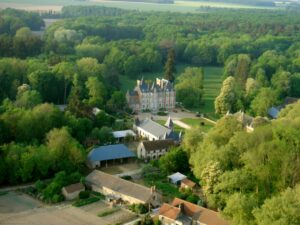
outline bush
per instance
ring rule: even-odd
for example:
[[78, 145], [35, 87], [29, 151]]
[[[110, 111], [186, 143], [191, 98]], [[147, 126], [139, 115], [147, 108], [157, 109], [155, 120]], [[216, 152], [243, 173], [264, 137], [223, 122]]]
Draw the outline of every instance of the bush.
[[98, 212], [98, 217], [104, 217], [112, 214], [120, 210], [120, 208], [112, 208], [114, 209], [107, 210], [103, 212], [99, 213]]
[[128, 175], [120, 177], [125, 180], [132, 180], [132, 177]]
[[167, 113], [163, 111], [159, 111], [157, 114], [157, 115], [162, 116], [164, 116], [169, 115]]
[[196, 204], [197, 204], [200, 198], [198, 198], [200, 197], [194, 194], [191, 195], [189, 195], [186, 199], [186, 201]]
[[146, 205], [142, 204], [133, 204], [129, 206], [129, 209], [134, 212], [140, 214], [144, 214], [148, 212], [148, 209]]
[[90, 197], [90, 192], [88, 191], [81, 191], [79, 194], [79, 198], [82, 199], [86, 199]]
[[60, 194], [57, 194], [53, 195], [53, 197], [51, 199], [52, 204], [53, 203], [57, 203], [63, 201], [64, 199], [64, 197]]
[[96, 202], [100, 200], [100, 198], [96, 197], [91, 197], [87, 199], [80, 199], [73, 203], [73, 206], [78, 207], [79, 207], [89, 204]]
[[43, 191], [46, 187], [46, 185], [43, 181], [40, 180], [36, 181], [35, 186], [35, 187], [38, 192], [42, 192], [42, 189]]

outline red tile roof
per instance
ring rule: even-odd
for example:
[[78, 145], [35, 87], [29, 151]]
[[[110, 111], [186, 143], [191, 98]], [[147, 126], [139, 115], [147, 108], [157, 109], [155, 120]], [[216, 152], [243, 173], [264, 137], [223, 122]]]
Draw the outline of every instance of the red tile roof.
[[178, 198], [175, 198], [172, 203], [172, 206], [178, 207], [181, 205], [182, 211], [183, 209], [183, 214], [184, 214], [207, 225], [229, 225], [229, 223], [223, 219], [221, 218], [220, 213], [214, 211], [191, 203]]
[[161, 215], [171, 219], [176, 220], [178, 217], [180, 213], [180, 209], [177, 207], [175, 207], [171, 205], [165, 203], [160, 207], [159, 214], [160, 215]]
[[191, 188], [194, 188], [196, 184], [196, 183], [186, 178], [182, 180], [181, 183], [182, 184], [187, 186]]

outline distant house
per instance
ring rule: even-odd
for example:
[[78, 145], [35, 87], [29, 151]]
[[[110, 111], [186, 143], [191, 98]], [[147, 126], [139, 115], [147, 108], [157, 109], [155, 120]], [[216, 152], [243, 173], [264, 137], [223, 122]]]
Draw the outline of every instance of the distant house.
[[183, 200], [176, 197], [170, 205], [165, 203], [160, 207], [159, 214], [159, 219], [163, 225], [220, 225], [229, 225], [229, 223], [222, 218], [219, 213], [214, 211], [194, 204]]
[[136, 136], [136, 134], [131, 130], [123, 130], [119, 131], [114, 131], [113, 134], [114, 138], [117, 139], [118, 142], [122, 141], [122, 140], [128, 136], [132, 136], [134, 139]]
[[182, 180], [181, 179], [180, 185], [180, 189], [189, 189], [193, 190], [196, 186], [196, 183], [186, 178]]
[[287, 106], [291, 104], [295, 103], [300, 99], [291, 97], [286, 97], [281, 105], [277, 106], [273, 106], [268, 109], [268, 116], [272, 118], [273, 119], [277, 119], [279, 114], [281, 110], [285, 108]]
[[173, 140], [167, 139], [169, 140], [160, 140], [148, 141], [144, 141], [140, 142], [137, 148], [137, 154], [138, 158], [143, 159], [148, 161], [151, 160], [158, 159], [162, 156], [167, 153], [170, 148], [176, 144]]
[[147, 118], [141, 121], [137, 118], [136, 117], [134, 125], [134, 128], [139, 136], [147, 139], [151, 141], [156, 140], [162, 140], [171, 139], [176, 141], [180, 141], [181, 137], [181, 133], [179, 134], [173, 131], [173, 123], [171, 119], [170, 118], [168, 123], [168, 120], [166, 124], [171, 126], [164, 126], [156, 122], [151, 119]]
[[186, 177], [186, 176], [178, 172], [177, 172], [173, 174], [169, 176], [168, 177], [169, 181], [174, 184], [176, 185], [180, 185], [181, 181], [187, 178]]
[[278, 107], [272, 107], [268, 109], [268, 115], [273, 119], [277, 119], [280, 111], [281, 109]]
[[135, 157], [135, 154], [124, 145], [122, 144], [118, 144], [114, 145], [110, 145], [98, 147], [89, 152], [87, 159], [89, 168], [94, 168], [102, 166], [103, 162], [106, 165], [111, 162], [118, 161], [122, 163], [124, 161]]
[[80, 192], [85, 190], [85, 188], [83, 184], [81, 183], [77, 183], [73, 184], [66, 186], [62, 188], [62, 193], [66, 200], [72, 200], [78, 197], [78, 196]]
[[156, 190], [154, 186], [150, 188], [137, 184], [109, 174], [96, 170], [95, 170], [87, 176], [85, 180], [87, 185], [90, 186], [93, 191], [99, 192], [111, 199], [117, 199], [121, 200], [130, 204], [149, 204], [155, 207], [159, 206], [161, 203], [161, 196]]

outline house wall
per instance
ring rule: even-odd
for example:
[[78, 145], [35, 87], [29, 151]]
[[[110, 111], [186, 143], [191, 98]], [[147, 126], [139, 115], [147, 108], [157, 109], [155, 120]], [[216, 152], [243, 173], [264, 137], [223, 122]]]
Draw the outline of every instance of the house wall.
[[161, 221], [162, 225], [186, 225], [184, 224], [180, 221], [173, 220], [169, 218], [165, 217], [161, 215], [159, 215], [159, 220]]
[[137, 148], [137, 152], [138, 158], [143, 159], [149, 160], [158, 159], [162, 156], [166, 154], [167, 150], [168, 149], [159, 149], [150, 151], [146, 151], [146, 150], [143, 144], [141, 143], [140, 143]]
[[72, 193], [67, 193], [64, 187], [62, 190], [62, 193], [66, 200], [72, 200], [76, 199], [81, 191], [84, 191], [84, 189], [79, 190]]
[[115, 196], [122, 199], [122, 200], [127, 201], [131, 204], [138, 204], [140, 203], [143, 204], [147, 203], [143, 201], [123, 194], [110, 189], [106, 187], [102, 187], [102, 188], [95, 185], [92, 185], [92, 190], [98, 192], [102, 193], [104, 195], [110, 195]]
[[137, 126], [136, 128], [137, 130], [137, 134], [142, 137], [145, 138], [146, 138], [151, 141], [155, 140], [159, 140], [159, 137], [155, 136], [152, 134], [148, 132], [141, 128], [142, 127]]

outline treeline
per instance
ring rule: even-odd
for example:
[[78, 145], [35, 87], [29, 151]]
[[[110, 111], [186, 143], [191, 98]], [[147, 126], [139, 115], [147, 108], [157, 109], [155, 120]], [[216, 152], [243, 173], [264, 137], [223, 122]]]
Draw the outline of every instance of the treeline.
[[[272, 0], [214, 0], [211, 2], [215, 2], [230, 3], [242, 4], [256, 6], [273, 7], [275, 6], [275, 2]], [[210, 2], [211, 0], [203, 0], [206, 1]]]
[[206, 134], [201, 133], [201, 128], [196, 128], [186, 133], [184, 140], [183, 147], [189, 155], [190, 160], [195, 176], [199, 179], [210, 207], [217, 208], [230, 220], [232, 225], [264, 225], [277, 223], [282, 224], [296, 225], [300, 223], [299, 210], [300, 203], [299, 198], [299, 184], [300, 180], [299, 159], [299, 118], [300, 102], [289, 106], [281, 112], [279, 119], [270, 123], [257, 123], [257, 126], [252, 133], [248, 133], [243, 129], [243, 125], [233, 116], [226, 116], [217, 122], [216, 126]]

